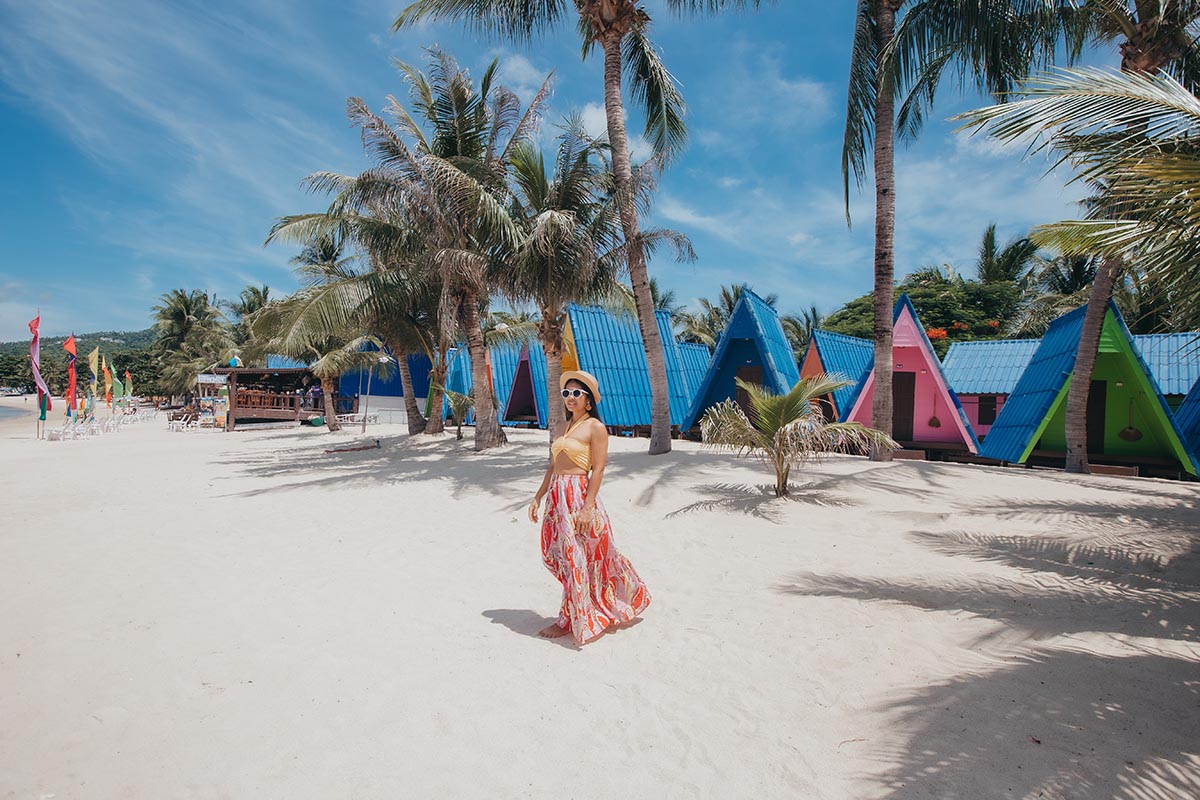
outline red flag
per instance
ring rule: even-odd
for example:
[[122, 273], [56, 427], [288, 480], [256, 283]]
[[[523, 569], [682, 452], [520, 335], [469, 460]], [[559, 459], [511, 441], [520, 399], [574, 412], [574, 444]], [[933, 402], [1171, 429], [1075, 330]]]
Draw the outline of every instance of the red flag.
[[39, 333], [40, 321], [40, 314], [29, 323], [29, 327], [32, 337], [30, 352], [32, 372], [38, 391], [39, 405], [43, 396], [45, 397], [45, 409], [50, 410], [50, 392], [40, 372], [40, 337]]
[[68, 385], [65, 397], [68, 416], [75, 414], [76, 398], [76, 359], [77, 355], [74, 335], [73, 334], [65, 341], [63, 346], [68, 355]]

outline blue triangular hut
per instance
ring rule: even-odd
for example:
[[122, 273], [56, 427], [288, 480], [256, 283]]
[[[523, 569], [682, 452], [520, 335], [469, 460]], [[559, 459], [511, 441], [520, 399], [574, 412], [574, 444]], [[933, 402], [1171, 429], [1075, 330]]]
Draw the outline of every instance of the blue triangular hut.
[[[519, 423], [504, 420], [501, 414], [506, 406], [521, 352], [521, 344], [505, 342], [487, 349], [487, 368], [496, 409], [502, 425], [512, 426]], [[447, 389], [464, 394], [471, 392], [473, 385], [472, 365], [468, 348], [463, 344], [450, 354], [445, 384]], [[466, 423], [474, 424], [474, 411], [468, 413]], [[443, 403], [443, 415], [449, 412], [448, 403]]]
[[[563, 371], [581, 369], [592, 373], [599, 382], [603, 398], [597, 409], [606, 425], [616, 427], [638, 427], [651, 425], [651, 399], [649, 375], [638, 319], [632, 314], [616, 315], [600, 307], [573, 304], [568, 307], [567, 320], [564, 331]], [[688, 394], [676, 341], [671, 331], [669, 312], [659, 311], [656, 315], [666, 360], [672, 425], [678, 425], [686, 412]]]
[[687, 411], [689, 411], [701, 386], [708, 369], [712, 354], [708, 347], [704, 344], [688, 342], [679, 342], [677, 346], [679, 350], [683, 374], [687, 389]]
[[[1153, 375], [1138, 349], [1117, 307], [1110, 302], [1105, 317], [1089, 395], [1087, 447], [1090, 461], [1156, 466], [1173, 463], [1195, 476], [1200, 467], [1176, 423]], [[1066, 399], [1087, 307], [1081, 307], [1054, 320], [993, 426], [981, 451], [983, 456], [1013, 463], [1024, 463], [1031, 458], [1060, 459], [1065, 452]], [[1121, 436], [1123, 432], [1136, 429], [1140, 435]]]
[[547, 369], [547, 361], [541, 342], [535, 340], [522, 345], [520, 351], [506, 403], [502, 410], [502, 420], [510, 423], [535, 424], [542, 429], [546, 427], [548, 418]]
[[1200, 455], [1200, 379], [1198, 379], [1193, 386], [1175, 413], [1176, 422], [1187, 444], [1194, 455]]
[[684, 421], [683, 430], [694, 427], [709, 408], [728, 399], [735, 399], [744, 404], [734, 380], [738, 378], [760, 385], [777, 394], [784, 394], [791, 390], [799, 379], [799, 368], [776, 311], [750, 290], [744, 288], [718, 343], [704, 378]]
[[[892, 437], [905, 446], [936, 450], [964, 448], [973, 454], [979, 452], [979, 443], [958, 399], [945, 376], [940, 362], [908, 296], [902, 294], [894, 307], [893, 346], [893, 404]], [[842, 413], [842, 421], [856, 421], [868, 426], [872, 425], [872, 406], [875, 374], [872, 355], [872, 366], [857, 388], [853, 408]]]
[[809, 378], [822, 374], [829, 375], [840, 374], [853, 382], [822, 399], [822, 408], [828, 421], [837, 420], [842, 413], [853, 406], [857, 388], [871, 367], [873, 359], [873, 344], [870, 340], [822, 330], [814, 330], [807, 346], [800, 370], [800, 378]]

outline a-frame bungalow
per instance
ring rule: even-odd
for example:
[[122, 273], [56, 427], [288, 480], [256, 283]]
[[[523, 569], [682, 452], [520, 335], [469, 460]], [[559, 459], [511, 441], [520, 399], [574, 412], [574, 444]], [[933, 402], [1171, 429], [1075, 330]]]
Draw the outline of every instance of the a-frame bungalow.
[[[1152, 371], [1142, 357], [1117, 307], [1110, 302], [1104, 321], [1090, 390], [1087, 414], [1088, 458], [1093, 463], [1138, 466], [1144, 474], [1197, 474], [1198, 464], [1163, 396]], [[981, 455], [1010, 463], [1062, 464], [1065, 454], [1066, 401], [1086, 308], [1081, 307], [1054, 320], [987, 437]]]
[[800, 378], [810, 378], [819, 375], [843, 375], [852, 383], [820, 399], [821, 407], [827, 421], [837, 420], [845, 410], [853, 406], [857, 388], [871, 367], [873, 359], [873, 344], [870, 340], [822, 330], [814, 330], [807, 346], [800, 370]]
[[718, 343], [707, 370], [684, 421], [683, 429], [688, 430], [697, 424], [709, 408], [728, 399], [734, 399], [745, 408], [747, 399], [735, 383], [736, 379], [760, 385], [777, 394], [783, 394], [791, 390], [799, 380], [799, 368], [776, 311], [750, 290], [744, 288]]
[[[601, 307], [572, 304], [568, 307], [567, 320], [564, 330], [563, 371], [581, 369], [592, 373], [599, 382], [603, 398], [598, 408], [605, 425], [616, 428], [643, 428], [651, 425], [651, 395], [649, 373], [637, 317], [631, 314], [616, 315]], [[687, 410], [689, 394], [668, 312], [659, 310], [656, 316], [666, 361], [671, 424], [678, 427]]]
[[1193, 455], [1200, 456], [1200, 379], [1198, 379], [1175, 412], [1176, 423]]
[[541, 342], [534, 340], [521, 346], [506, 404], [500, 409], [502, 421], [517, 424], [531, 424], [545, 429], [548, 418], [548, 379], [547, 360]]
[[[892, 437], [905, 447], [926, 450], [979, 452], [979, 443], [958, 399], [945, 377], [940, 362], [908, 296], [902, 294], [894, 307], [893, 340], [893, 404]], [[860, 383], [853, 407], [842, 414], [842, 421], [855, 421], [872, 426], [872, 407], [875, 373], [872, 355], [872, 366]]]

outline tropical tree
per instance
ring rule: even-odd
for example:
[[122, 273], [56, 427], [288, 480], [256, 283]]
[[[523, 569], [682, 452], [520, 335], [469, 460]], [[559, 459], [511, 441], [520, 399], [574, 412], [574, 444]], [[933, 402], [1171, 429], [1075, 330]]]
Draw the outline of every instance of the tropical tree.
[[197, 375], [206, 369], [229, 358], [233, 353], [233, 343], [228, 326], [220, 311], [217, 303], [205, 291], [176, 289], [163, 294], [153, 310], [156, 339], [153, 347], [157, 360], [163, 389], [174, 395], [185, 394], [194, 387]]
[[462, 427], [466, 417], [474, 407], [474, 389], [466, 394], [447, 389], [443, 386], [443, 391], [456, 425], [456, 440], [463, 440]]
[[568, 305], [572, 302], [594, 302], [611, 298], [617, 290], [620, 261], [613, 255], [620, 245], [620, 229], [614, 205], [605, 201], [606, 174], [599, 159], [600, 146], [588, 138], [578, 117], [570, 117], [559, 140], [552, 174], [547, 174], [544, 156], [527, 143], [516, 148], [512, 160], [514, 194], [511, 213], [523, 232], [519, 246], [514, 249], [497, 275], [500, 292], [519, 302], [530, 302], [537, 306], [539, 317], [535, 332], [547, 356], [549, 429], [552, 435], [562, 418], [562, 404], [555, 399], [562, 367], [563, 335]]
[[1200, 320], [1200, 273], [1197, 269], [1200, 252], [1196, 206], [1188, 188], [1200, 180], [1200, 133], [1200, 99], [1171, 76], [1086, 69], [1044, 75], [1024, 86], [1025, 99], [1005, 106], [994, 106], [963, 114], [970, 128], [982, 129], [1004, 141], [1040, 134], [1044, 143], [1076, 166], [1079, 180], [1096, 181], [1105, 187], [1105, 202], [1095, 205], [1085, 219], [1061, 222], [1034, 229], [1032, 239], [1071, 256], [1101, 256], [1084, 320], [1067, 406], [1067, 470], [1087, 472], [1086, 400], [1096, 357], [1104, 313], [1125, 264], [1136, 262], [1148, 280], [1157, 283], [1181, 320]]
[[[637, 314], [650, 375], [652, 398], [651, 455], [671, 450], [669, 393], [663, 347], [655, 316], [637, 207], [634, 172], [630, 157], [621, 89], [624, 72], [632, 97], [646, 115], [645, 135], [654, 149], [655, 159], [661, 164], [681, 150], [686, 138], [683, 99], [678, 86], [662, 62], [648, 35], [652, 19], [639, 0], [574, 0], [573, 5], [564, 2], [540, 2], [536, 0], [418, 0], [407, 7], [394, 22], [393, 31], [429, 19], [455, 19], [480, 32], [524, 43], [571, 16], [582, 38], [584, 58], [597, 48], [603, 53], [605, 110], [618, 209], [626, 245], [625, 258], [637, 304]], [[708, 13], [759, 6], [759, 0], [666, 0], [666, 6], [672, 13]]]
[[791, 345], [798, 363], [802, 360], [813, 332], [822, 326], [824, 318], [815, 305], [811, 305], [798, 315], [787, 315], [781, 316], [781, 321], [785, 335]]
[[853, 383], [838, 375], [817, 375], [801, 379], [787, 394], [776, 395], [761, 386], [738, 379], [736, 384], [749, 397], [749, 414], [736, 402], [730, 399], [711, 408], [701, 420], [701, 431], [705, 445], [733, 450], [740, 456], [754, 456], [769, 464], [776, 474], [775, 495], [782, 498], [790, 494], [788, 483], [792, 468], [831, 453], [861, 454], [869, 450], [898, 449], [898, 444], [883, 432], [856, 422], [839, 423], [826, 421], [819, 406], [819, 399]]
[[998, 243], [996, 236], [996, 223], [991, 223], [986, 230], [980, 244], [979, 258], [976, 265], [977, 279], [984, 284], [1006, 282], [1026, 285], [1030, 277], [1039, 247], [1026, 237], [1016, 237], [1002, 247]]
[[[498, 62], [492, 61], [476, 86], [468, 72], [446, 53], [431, 49], [429, 75], [407, 64], [398, 64], [411, 90], [408, 109], [391, 97], [387, 113], [396, 120], [394, 128], [356, 97], [347, 101], [350, 119], [362, 128], [364, 145], [379, 165], [355, 178], [320, 172], [308, 178], [312, 189], [337, 195], [322, 225], [339, 225], [348, 217], [367, 213], [386, 222], [387, 260], [405, 263], [411, 276], [428, 269], [438, 276], [437, 333], [432, 374], [432, 406], [440, 409], [448, 355], [461, 335], [467, 340], [476, 385], [487, 385], [486, 348], [482, 328], [489, 291], [489, 274], [497, 253], [515, 249], [519, 232], [507, 212], [507, 174], [513, 149], [532, 134], [549, 89], [548, 80], [525, 111], [513, 92], [494, 84]], [[490, 393], [484, 392], [476, 400], [475, 448], [485, 449], [505, 442]], [[426, 431], [442, 429], [441, 414], [431, 415]], [[315, 221], [295, 222], [302, 229]]]

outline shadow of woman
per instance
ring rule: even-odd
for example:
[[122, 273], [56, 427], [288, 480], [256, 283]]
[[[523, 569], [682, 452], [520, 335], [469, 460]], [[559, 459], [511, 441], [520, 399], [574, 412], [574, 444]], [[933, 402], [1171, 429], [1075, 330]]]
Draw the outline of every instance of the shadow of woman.
[[484, 611], [483, 615], [493, 623], [503, 625], [515, 633], [534, 638], [546, 642], [551, 642], [568, 649], [576, 650], [580, 649], [570, 635], [549, 639], [545, 638], [538, 635], [539, 631], [554, 623], [557, 619], [545, 617], [531, 610], [525, 609], [492, 609]]

